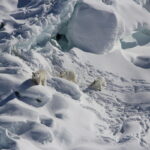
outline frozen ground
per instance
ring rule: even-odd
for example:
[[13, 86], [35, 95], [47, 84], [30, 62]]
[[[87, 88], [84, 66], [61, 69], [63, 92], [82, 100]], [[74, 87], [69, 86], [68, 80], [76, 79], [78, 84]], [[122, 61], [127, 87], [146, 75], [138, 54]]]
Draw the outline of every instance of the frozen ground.
[[[149, 76], [150, 70], [150, 8], [150, 4], [149, 0], [127, 0], [123, 1], [119, 0], [64, 0], [1, 0], [0, 5], [0, 105], [0, 150], [25, 150], [29, 149], [36, 150], [129, 150], [150, 150], [150, 80]], [[44, 69], [48, 72], [47, 86], [36, 85], [31, 79], [33, 70]], [[98, 77], [105, 77], [108, 86], [101, 91], [95, 91], [87, 87]], [[59, 78], [59, 72], [64, 70], [71, 70], [75, 72], [77, 76], [77, 82], [75, 83]]]

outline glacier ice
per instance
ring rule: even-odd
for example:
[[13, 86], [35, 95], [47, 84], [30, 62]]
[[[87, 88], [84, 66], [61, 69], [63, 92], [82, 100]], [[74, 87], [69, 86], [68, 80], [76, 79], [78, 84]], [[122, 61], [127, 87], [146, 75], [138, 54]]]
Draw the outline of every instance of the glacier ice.
[[111, 9], [106, 7], [106, 9], [101, 3], [101, 6], [98, 2], [99, 7], [95, 7], [92, 5], [88, 3], [84, 2], [80, 2], [76, 4], [75, 9], [71, 18], [68, 25], [67, 37], [69, 41], [69, 44], [79, 48], [85, 51], [95, 53], [104, 53], [110, 51], [113, 47], [114, 43], [117, 38], [118, 32], [118, 23], [117, 18], [115, 14]]

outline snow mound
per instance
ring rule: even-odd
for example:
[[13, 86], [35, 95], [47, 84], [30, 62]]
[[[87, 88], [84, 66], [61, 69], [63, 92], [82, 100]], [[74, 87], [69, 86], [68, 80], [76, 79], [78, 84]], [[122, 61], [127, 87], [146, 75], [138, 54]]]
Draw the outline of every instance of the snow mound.
[[[9, 68], [15, 67], [21, 70], [19, 71], [21, 72], [23, 70], [27, 71], [25, 72], [30, 72], [31, 70], [21, 59], [11, 55], [12, 54], [5, 53], [1, 55], [0, 56], [0, 67], [11, 67]], [[9, 72], [12, 73], [14, 72]], [[21, 68], [23, 69], [20, 69]]]
[[67, 109], [68, 108], [68, 104], [64, 98], [60, 95], [54, 95], [52, 100], [49, 104], [50, 109], [55, 113], [60, 111], [64, 109]]
[[51, 101], [52, 95], [52, 93], [48, 90], [51, 90], [47, 88], [40, 85], [34, 85], [36, 86], [32, 86], [26, 89], [23, 88], [22, 90], [20, 86], [19, 89], [19, 90], [15, 92], [16, 95], [18, 99], [22, 100], [22, 101], [27, 103], [28, 104], [32, 105], [36, 107], [40, 107], [44, 105], [49, 101]]
[[6, 105], [3, 106], [5, 107], [0, 107], [0, 115], [3, 116], [15, 116], [19, 117], [20, 115], [25, 118], [31, 120], [36, 120], [38, 117], [37, 113], [31, 109], [23, 107], [22, 105], [18, 103], [16, 104], [17, 103], [12, 101], [10, 102]]
[[52, 136], [50, 132], [46, 126], [42, 125], [36, 125], [27, 133], [25, 134], [29, 136], [29, 138], [30, 138], [36, 142], [38, 142], [42, 144], [50, 142], [52, 142]]
[[53, 119], [41, 116], [43, 117], [40, 118], [41, 124], [42, 124], [48, 127], [51, 127], [53, 124]]
[[118, 31], [118, 24], [116, 16], [114, 12], [109, 8], [108, 8], [103, 4], [97, 3], [98, 7], [97, 7], [89, 2], [84, 1], [79, 3], [75, 6], [75, 10], [71, 19], [68, 26], [68, 31], [67, 36], [70, 43], [70, 44], [83, 50], [88, 52], [97, 53], [102, 53], [110, 51], [113, 47], [115, 41], [117, 37]]
[[150, 57], [143, 56], [140, 56], [136, 57], [136, 59], [132, 61], [135, 65], [140, 67], [143, 68], [147, 69], [145, 68], [149, 69], [150, 67]]
[[124, 52], [124, 54], [125, 58], [126, 58], [132, 63], [136, 66], [137, 66], [144, 69], [149, 69], [150, 67], [150, 59], [149, 48], [148, 46], [144, 46], [143, 45], [142, 50], [141, 52], [141, 47], [136, 47], [128, 50]]
[[55, 87], [56, 90], [63, 93], [70, 95], [73, 99], [78, 100], [79, 100], [81, 96], [81, 92], [79, 88], [76, 84], [70, 82], [64, 79], [58, 78], [53, 78], [52, 81], [53, 79], [52, 84], [52, 86]]
[[19, 135], [23, 134], [28, 131], [36, 124], [35, 122], [27, 121], [21, 121], [15, 120], [15, 121], [11, 118], [3, 119], [4, 118], [0, 119], [0, 121], [1, 127], [5, 128], [11, 132], [11, 133]]
[[16, 146], [16, 144], [15, 140], [11, 139], [11, 137], [9, 137], [8, 132], [7, 130], [1, 127], [0, 128], [0, 149], [9, 149]]
[[1, 86], [3, 87], [0, 92], [0, 94], [8, 93], [12, 90], [18, 87], [21, 83], [21, 82], [27, 78], [31, 77], [30, 76], [31, 69], [19, 58], [16, 58], [16, 57], [9, 54], [2, 54], [4, 55], [0, 55], [0, 74]]

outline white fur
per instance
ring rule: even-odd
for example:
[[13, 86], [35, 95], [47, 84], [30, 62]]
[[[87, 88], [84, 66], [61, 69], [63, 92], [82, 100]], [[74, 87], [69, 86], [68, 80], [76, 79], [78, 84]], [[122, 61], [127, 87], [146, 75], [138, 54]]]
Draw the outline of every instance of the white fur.
[[42, 86], [46, 85], [47, 77], [47, 72], [44, 70], [39, 70], [37, 71], [32, 73], [32, 79], [35, 83], [39, 85], [44, 85]]
[[59, 77], [63, 78], [76, 83], [76, 74], [72, 71], [64, 71], [60, 72], [60, 73]]
[[99, 77], [99, 78], [95, 80], [91, 83], [89, 87], [95, 90], [97, 90], [101, 91], [103, 88], [104, 87], [108, 86], [107, 85], [105, 78], [101, 77]]

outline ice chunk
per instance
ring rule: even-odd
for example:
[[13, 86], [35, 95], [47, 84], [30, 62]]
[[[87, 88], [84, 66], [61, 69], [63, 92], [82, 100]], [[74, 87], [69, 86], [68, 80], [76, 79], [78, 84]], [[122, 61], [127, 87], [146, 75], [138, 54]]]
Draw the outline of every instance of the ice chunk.
[[76, 5], [76, 6], [75, 10], [71, 19], [68, 26], [68, 31], [67, 36], [70, 43], [75, 46], [85, 51], [95, 53], [102, 53], [107, 52], [112, 49], [117, 36], [117, 29], [118, 25], [115, 13], [109, 8], [104, 9], [101, 5], [105, 5], [103, 4], [96, 4], [100, 7], [96, 7], [91, 4], [85, 2], [81, 2]]

